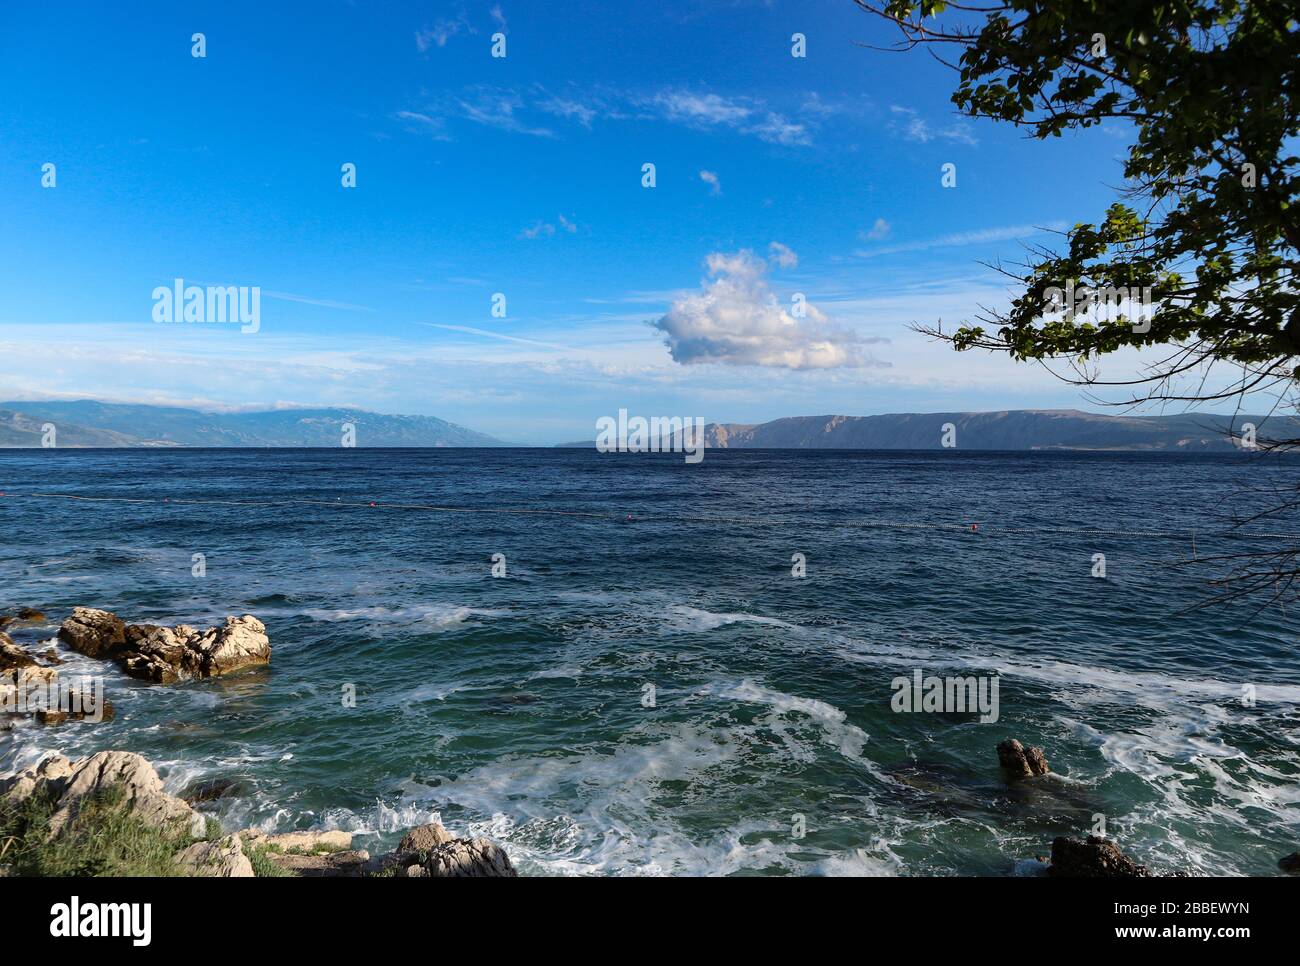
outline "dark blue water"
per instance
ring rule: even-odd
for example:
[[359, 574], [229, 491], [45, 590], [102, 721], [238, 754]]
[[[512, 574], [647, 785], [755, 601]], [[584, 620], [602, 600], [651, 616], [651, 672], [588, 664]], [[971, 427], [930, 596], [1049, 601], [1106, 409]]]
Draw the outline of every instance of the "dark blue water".
[[[0, 739], [0, 767], [29, 764], [50, 751], [136, 750], [156, 763], [174, 792], [201, 778], [240, 778], [237, 792], [208, 806], [227, 827], [357, 829], [359, 847], [381, 848], [405, 828], [436, 815], [452, 829], [497, 837], [525, 872], [778, 874], [801, 873], [1015, 874], [1061, 834], [1086, 834], [1100, 816], [1127, 852], [1161, 870], [1269, 875], [1300, 834], [1300, 669], [1294, 613], [1260, 607], [1265, 595], [1207, 608], [1216, 555], [1286, 545], [1277, 539], [1216, 536], [1294, 482], [1300, 464], [1221, 456], [713, 451], [697, 466], [669, 454], [618, 455], [579, 450], [337, 450], [299, 451], [7, 451], [0, 454], [0, 606], [37, 606], [52, 619], [19, 639], [46, 641], [73, 605], [105, 607], [129, 621], [205, 625], [248, 612], [266, 622], [274, 650], [270, 669], [169, 687], [132, 682], [107, 665], [70, 654], [70, 670], [103, 672], [118, 715], [112, 722], [47, 730], [26, 723]], [[999, 677], [999, 719], [989, 724], [970, 712], [894, 713], [892, 679], [922, 673]], [[1060, 780], [1012, 790], [998, 777], [995, 744], [1011, 736], [1043, 746]], [[31, 496], [36, 492], [148, 500], [77, 502]], [[1276, 519], [1251, 530], [1300, 531], [1300, 520]], [[792, 577], [792, 555], [805, 554], [807, 577]], [[193, 554], [205, 554], [206, 576], [192, 576]], [[398, 508], [391, 504], [437, 505], [477, 512]], [[504, 554], [506, 576], [492, 577], [493, 554]], [[1092, 577], [1096, 553], [1105, 554], [1106, 578]], [[1165, 533], [1089, 535], [1084, 529]]]

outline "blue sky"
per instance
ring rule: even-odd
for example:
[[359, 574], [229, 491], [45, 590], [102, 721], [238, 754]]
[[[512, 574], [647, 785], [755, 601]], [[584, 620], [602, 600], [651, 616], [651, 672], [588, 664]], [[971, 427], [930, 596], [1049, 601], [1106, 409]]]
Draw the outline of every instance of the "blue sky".
[[[0, 279], [0, 398], [81, 397], [208, 406], [337, 405], [439, 416], [515, 442], [546, 443], [590, 436], [596, 418], [619, 410], [751, 423], [784, 415], [1081, 406], [1081, 394], [1037, 367], [951, 350], [908, 331], [911, 321], [955, 323], [1007, 298], [1004, 284], [980, 261], [1015, 261], [1038, 230], [1095, 218], [1113, 198], [1128, 133], [1106, 128], [1042, 144], [1007, 128], [956, 117], [948, 99], [954, 75], [923, 54], [890, 54], [857, 45], [891, 43], [887, 28], [845, 0], [749, 2], [251, 3], [7, 5], [0, 15]], [[194, 284], [260, 286], [261, 328], [152, 323], [152, 291], [179, 276]], [[787, 323], [795, 292], [811, 307], [796, 326]], [[807, 35], [807, 57], [791, 57], [792, 33]], [[357, 188], [341, 187], [342, 164], [356, 164]], [[940, 186], [943, 164], [956, 164], [957, 188]], [[191, 56], [193, 32], [206, 35], [206, 58]], [[490, 56], [495, 32], [506, 34], [506, 58]], [[41, 187], [44, 163], [56, 165], [57, 187]], [[495, 292], [506, 294], [506, 318], [490, 314]], [[656, 187], [642, 188], [643, 163], [656, 165]]]

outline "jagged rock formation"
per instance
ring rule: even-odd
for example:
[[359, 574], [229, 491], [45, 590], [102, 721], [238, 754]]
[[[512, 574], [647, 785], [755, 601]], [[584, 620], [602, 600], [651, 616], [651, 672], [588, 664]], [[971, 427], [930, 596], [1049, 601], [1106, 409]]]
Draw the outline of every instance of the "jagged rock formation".
[[110, 657], [123, 648], [126, 642], [124, 622], [114, 614], [93, 608], [75, 607], [71, 617], [64, 621], [58, 633], [58, 637], [78, 652], [94, 658]]
[[204, 821], [187, 803], [166, 793], [155, 770], [147, 760], [136, 754], [120, 751], [104, 751], [74, 762], [61, 755], [52, 755], [35, 767], [0, 781], [0, 799], [9, 804], [20, 803], [35, 794], [46, 796], [55, 804], [49, 824], [50, 838], [57, 836], [77, 812], [86, 797], [121, 788], [124, 807], [150, 825], [174, 825], [181, 831], [188, 830], [195, 836], [203, 834]]
[[1084, 840], [1066, 837], [1057, 837], [1053, 842], [1049, 875], [1059, 877], [1149, 877], [1151, 872], [1126, 856], [1112, 841], [1091, 834]]
[[59, 636], [75, 650], [92, 657], [112, 657], [132, 676], [161, 683], [219, 676], [246, 667], [269, 663], [271, 650], [265, 626], [254, 616], [227, 617], [224, 626], [199, 630], [188, 626], [126, 625], [116, 614], [79, 606], [60, 629]]
[[244, 853], [240, 834], [232, 834], [211, 842], [197, 842], [176, 854], [175, 861], [188, 875], [203, 877], [254, 877], [254, 872], [250, 861]]
[[1050, 768], [1041, 748], [1035, 747], [1025, 748], [1017, 739], [1009, 739], [998, 744], [997, 749], [1000, 765], [1005, 776], [1012, 781], [1044, 775], [1050, 773]]
[[402, 840], [395, 851], [382, 858], [379, 863], [381, 870], [389, 870], [398, 877], [516, 877], [517, 873], [505, 851], [486, 838], [462, 839], [453, 838], [440, 824], [432, 823], [412, 829]]

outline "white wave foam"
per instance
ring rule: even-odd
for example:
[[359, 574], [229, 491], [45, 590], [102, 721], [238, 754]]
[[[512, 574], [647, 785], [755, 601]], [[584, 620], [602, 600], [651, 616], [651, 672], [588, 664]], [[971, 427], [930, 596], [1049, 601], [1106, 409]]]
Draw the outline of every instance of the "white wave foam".
[[449, 605], [425, 605], [400, 608], [377, 606], [335, 610], [309, 609], [302, 611], [304, 615], [316, 620], [327, 622], [363, 621], [372, 623], [395, 624], [418, 624], [435, 628], [454, 627], [476, 618], [491, 618], [509, 616], [509, 611]]

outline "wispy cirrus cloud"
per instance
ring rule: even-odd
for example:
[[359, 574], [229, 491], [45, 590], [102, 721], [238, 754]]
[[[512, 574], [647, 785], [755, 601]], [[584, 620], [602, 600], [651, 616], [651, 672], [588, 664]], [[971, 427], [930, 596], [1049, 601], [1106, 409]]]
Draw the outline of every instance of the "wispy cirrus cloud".
[[702, 129], [727, 129], [756, 136], [762, 140], [785, 145], [806, 145], [812, 143], [807, 124], [789, 118], [769, 108], [760, 100], [744, 97], [728, 97], [713, 93], [701, 93], [683, 89], [662, 91], [642, 101], [641, 106], [656, 114], [660, 119]]
[[881, 240], [889, 236], [893, 228], [888, 221], [883, 218], [876, 218], [870, 229], [859, 233], [859, 236], [864, 240], [874, 241]]
[[958, 121], [939, 127], [933, 126], [913, 109], [897, 105], [891, 105], [890, 110], [894, 118], [890, 128], [908, 140], [925, 143], [937, 140], [942, 140], [974, 146], [979, 143], [970, 130], [970, 126], [964, 122]]
[[463, 117], [473, 122], [507, 131], [543, 137], [555, 137], [555, 131], [528, 123], [523, 120], [525, 101], [516, 94], [485, 91], [480, 91], [475, 96], [456, 100]]
[[416, 49], [421, 53], [426, 53], [433, 47], [444, 48], [450, 39], [462, 33], [476, 34], [477, 32], [470, 21], [466, 12], [462, 10], [455, 17], [438, 19], [432, 26], [423, 27], [415, 33]]
[[423, 113], [411, 111], [399, 111], [394, 114], [395, 119], [405, 122], [408, 129], [434, 138], [436, 140], [451, 140], [446, 128], [443, 118]]
[[928, 239], [860, 250], [853, 253], [858, 257], [865, 258], [946, 247], [962, 247], [1028, 238], [1049, 231], [1063, 231], [1067, 226], [1065, 222], [1057, 220], [1041, 225], [1023, 224], [952, 233]]
[[545, 221], [538, 221], [532, 226], [521, 231], [518, 238], [530, 240], [545, 237], [555, 237], [558, 231], [563, 231], [570, 234], [576, 234], [578, 229], [577, 223], [560, 213], [557, 217], [558, 225]]
[[800, 115], [791, 115], [771, 107], [761, 99], [676, 88], [645, 94], [607, 90], [555, 93], [539, 85], [524, 90], [484, 87], [471, 88], [437, 102], [398, 112], [397, 116], [441, 131], [447, 120], [457, 118], [508, 131], [546, 137], [558, 136], [552, 125], [556, 119], [591, 130], [598, 121], [658, 121], [707, 132], [728, 132], [753, 137], [771, 144], [798, 147], [812, 144], [814, 130], [832, 111], [814, 95], [804, 100]]

